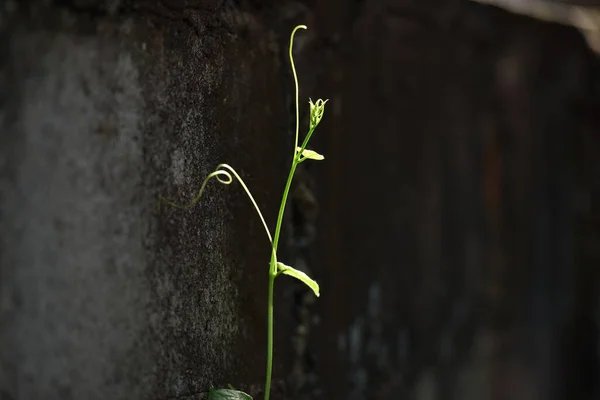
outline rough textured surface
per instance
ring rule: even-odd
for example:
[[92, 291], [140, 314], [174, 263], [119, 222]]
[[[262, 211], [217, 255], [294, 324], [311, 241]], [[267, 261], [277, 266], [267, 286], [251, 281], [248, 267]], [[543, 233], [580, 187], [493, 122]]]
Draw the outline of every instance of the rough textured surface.
[[[226, 187], [212, 183], [202, 204], [188, 212], [158, 206], [159, 194], [182, 202], [191, 199], [204, 176], [221, 161], [231, 162], [246, 179], [262, 207], [274, 212], [283, 180], [278, 166], [287, 165], [286, 156], [274, 156], [289, 143], [284, 93], [280, 90], [278, 44], [273, 34], [251, 15], [224, 9], [201, 15], [171, 7], [168, 11], [141, 3], [124, 14], [97, 16], [104, 2], [77, 2], [49, 5], [35, 1], [25, 6], [4, 2], [1, 21], [0, 178], [0, 294], [0, 398], [5, 399], [145, 399], [189, 398], [206, 390], [210, 384], [258, 385], [262, 380], [263, 348], [267, 243], [259, 223], [237, 185]], [[269, 157], [255, 157], [264, 151]]]

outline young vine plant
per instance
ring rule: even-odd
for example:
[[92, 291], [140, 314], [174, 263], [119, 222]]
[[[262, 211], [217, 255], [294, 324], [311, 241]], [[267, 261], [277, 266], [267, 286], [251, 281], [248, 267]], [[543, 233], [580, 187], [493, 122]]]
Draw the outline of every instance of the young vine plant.
[[[327, 100], [320, 99], [313, 103], [309, 98], [309, 106], [310, 114], [308, 130], [301, 144], [299, 144], [299, 85], [293, 57], [293, 43], [296, 32], [300, 29], [307, 29], [306, 25], [298, 25], [292, 31], [289, 44], [289, 56], [295, 88], [295, 112], [296, 116], [295, 129], [295, 141], [292, 162], [282, 196], [274, 233], [271, 235], [262, 213], [250, 190], [236, 171], [229, 164], [219, 164], [216, 169], [205, 178], [195, 198], [188, 205], [179, 205], [161, 197], [162, 201], [174, 207], [182, 209], [188, 209], [194, 206], [200, 199], [208, 182], [213, 178], [223, 184], [228, 185], [232, 183], [234, 178], [238, 181], [250, 200], [261, 221], [272, 248], [268, 274], [267, 344], [264, 400], [269, 400], [270, 396], [273, 363], [274, 289], [275, 279], [282, 275], [292, 276], [302, 282], [312, 290], [318, 298], [320, 294], [319, 284], [303, 272], [283, 263], [278, 260], [277, 253], [284, 214], [291, 186], [297, 166], [307, 160], [323, 160], [324, 158], [321, 154], [306, 148], [316, 128], [323, 117]], [[208, 400], [252, 400], [252, 396], [230, 387], [220, 389], [210, 388]]]

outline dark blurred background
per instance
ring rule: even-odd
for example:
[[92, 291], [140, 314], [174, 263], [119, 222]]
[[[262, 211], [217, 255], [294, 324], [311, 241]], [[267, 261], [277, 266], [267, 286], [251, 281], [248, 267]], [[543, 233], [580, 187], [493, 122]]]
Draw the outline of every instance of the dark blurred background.
[[[332, 99], [316, 142], [327, 158], [325, 163], [310, 167], [320, 207], [312, 256], [315, 276], [322, 281], [323, 295], [314, 307], [322, 322], [314, 329], [315, 388], [331, 399], [600, 399], [599, 317], [600, 217], [600, 63], [582, 33], [571, 25], [567, 7], [522, 16], [497, 7], [468, 1], [403, 1], [332, 1], [311, 3], [318, 32], [302, 52], [300, 71], [317, 71], [313, 87], [304, 87], [305, 96], [326, 96]], [[544, 6], [543, 2], [512, 1], [502, 5], [523, 5]]]

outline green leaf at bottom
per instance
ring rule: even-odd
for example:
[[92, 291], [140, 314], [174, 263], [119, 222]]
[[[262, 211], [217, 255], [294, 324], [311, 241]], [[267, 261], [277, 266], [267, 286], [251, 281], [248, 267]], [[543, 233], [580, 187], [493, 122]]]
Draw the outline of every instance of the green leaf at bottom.
[[244, 392], [238, 390], [232, 389], [218, 389], [210, 388], [209, 393], [208, 400], [253, 400], [251, 396]]
[[320, 295], [320, 289], [318, 283], [309, 277], [303, 272], [295, 269], [291, 267], [280, 262], [277, 262], [278, 269], [280, 273], [291, 276], [301, 281], [309, 287], [314, 293], [318, 298]]

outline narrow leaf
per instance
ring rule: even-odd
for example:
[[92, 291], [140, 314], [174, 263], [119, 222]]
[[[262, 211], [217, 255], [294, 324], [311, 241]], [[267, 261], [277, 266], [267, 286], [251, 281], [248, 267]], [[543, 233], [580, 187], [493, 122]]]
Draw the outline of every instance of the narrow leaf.
[[[302, 152], [302, 156], [307, 159], [318, 160], [324, 160], [324, 156], [312, 150], [306, 149], [305, 148]], [[299, 151], [302, 149], [299, 147], [296, 149]]]
[[283, 274], [291, 276], [301, 281], [311, 289], [318, 298], [320, 295], [320, 289], [318, 283], [309, 277], [303, 272], [295, 269], [280, 262], [277, 263], [279, 272]]
[[218, 389], [210, 388], [209, 393], [208, 400], [253, 400], [251, 396], [244, 392], [238, 390], [232, 389]]

